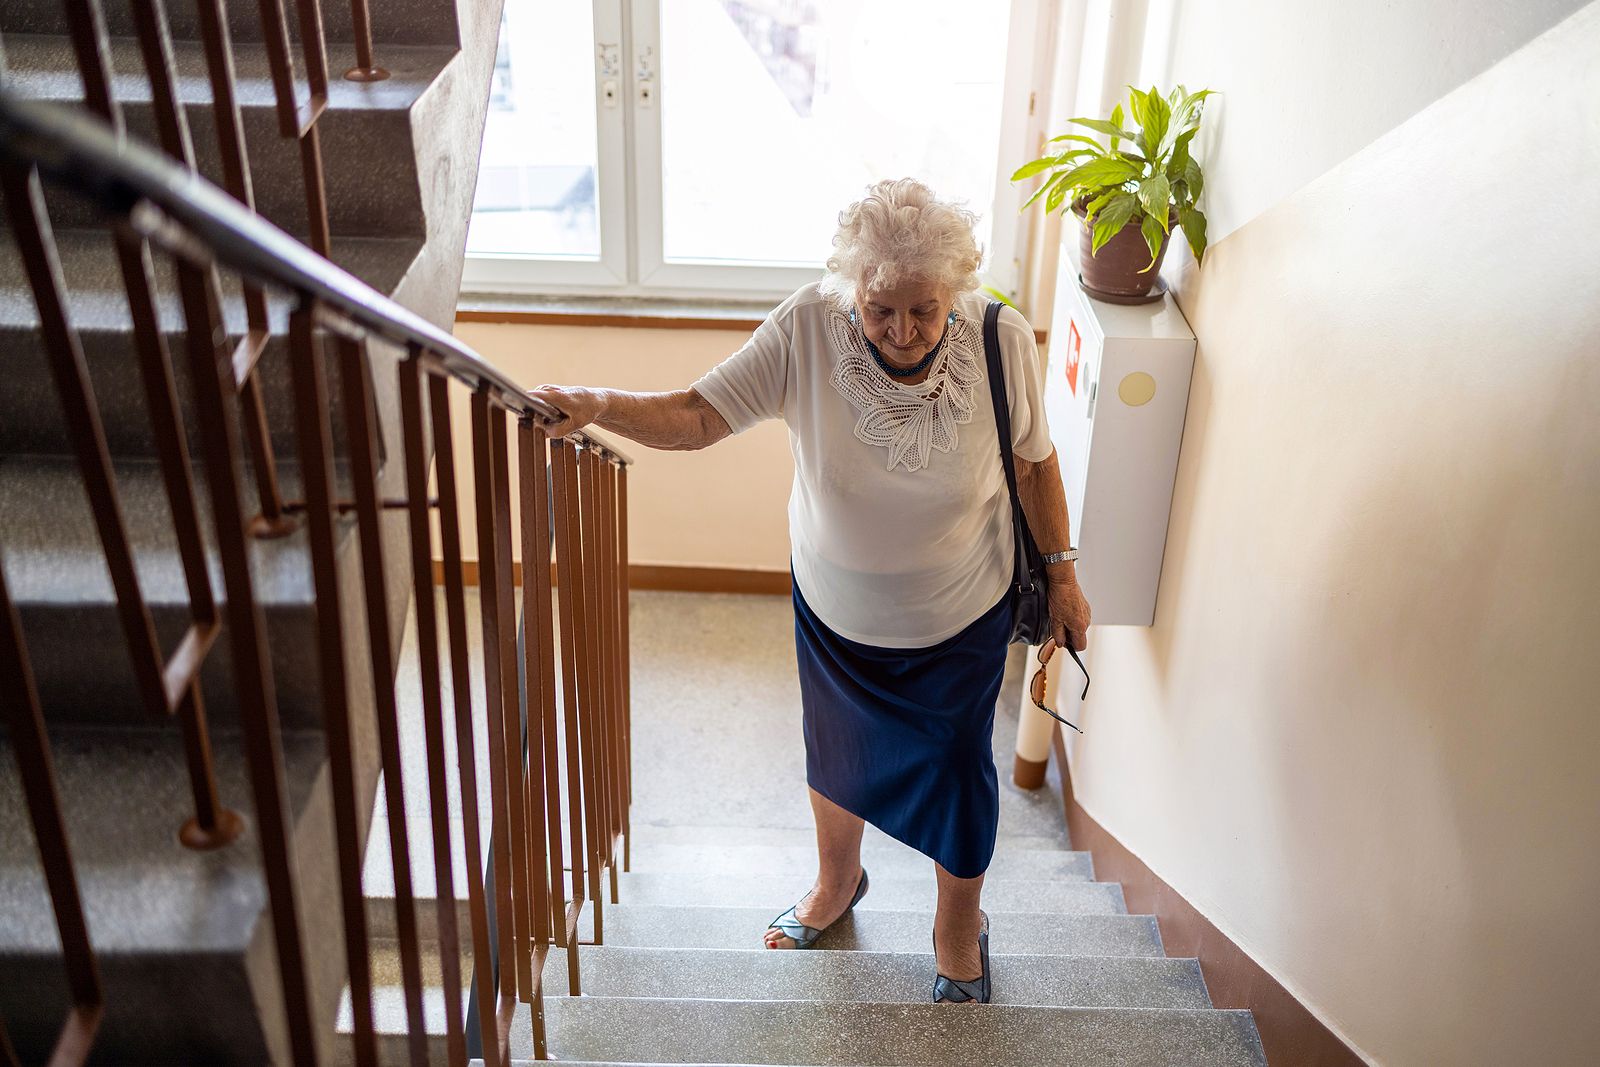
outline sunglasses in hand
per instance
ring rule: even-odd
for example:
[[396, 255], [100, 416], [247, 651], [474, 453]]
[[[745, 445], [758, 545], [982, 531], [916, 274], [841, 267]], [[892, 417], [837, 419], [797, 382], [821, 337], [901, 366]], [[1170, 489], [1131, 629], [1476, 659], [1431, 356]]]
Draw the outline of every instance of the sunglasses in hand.
[[[1058, 646], [1053, 635], [1039, 649], [1037, 655], [1039, 666], [1032, 678], [1030, 685], [1030, 695], [1033, 702], [1038, 708], [1057, 721], [1082, 734], [1082, 730], [1073, 723], [1067, 720], [1048, 707], [1045, 702], [1047, 683], [1047, 664]], [[1089, 675], [1078, 654], [1069, 644], [1065, 648], [1084, 675], [1085, 684], [1079, 699], [1086, 698], [1090, 682]]]

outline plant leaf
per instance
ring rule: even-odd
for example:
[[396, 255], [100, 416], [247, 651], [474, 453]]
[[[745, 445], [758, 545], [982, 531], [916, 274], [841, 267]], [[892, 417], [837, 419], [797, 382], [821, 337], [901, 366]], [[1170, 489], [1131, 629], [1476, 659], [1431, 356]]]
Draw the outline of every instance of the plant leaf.
[[1148, 216], [1153, 219], [1163, 233], [1167, 232], [1171, 198], [1171, 187], [1165, 174], [1157, 174], [1140, 182], [1137, 193], [1140, 205]]
[[1068, 174], [1065, 170], [1052, 176], [1040, 185], [1022, 206], [1023, 211], [1046, 194], [1052, 189], [1059, 186]]
[[1203, 254], [1207, 244], [1206, 233], [1206, 218], [1198, 208], [1180, 208], [1179, 215], [1179, 222], [1185, 236], [1198, 262], [1203, 262]]
[[1048, 213], [1053, 213], [1060, 207], [1063, 201], [1071, 190], [1070, 183], [1062, 182], [1054, 185], [1047, 198], [1045, 208]]
[[1024, 180], [1037, 174], [1057, 166], [1065, 160], [1059, 156], [1045, 156], [1026, 163], [1017, 169], [1009, 179], [1014, 182]]
[[1092, 224], [1096, 215], [1101, 208], [1118, 194], [1122, 190], [1111, 190], [1089, 201], [1085, 206], [1085, 224]]
[[1081, 142], [1090, 146], [1099, 152], [1103, 153], [1104, 149], [1096, 139], [1087, 136], [1073, 133], [1067, 133], [1050, 139], [1048, 143], [1054, 143], [1068, 140]]
[[[1111, 124], [1121, 130], [1124, 124], [1124, 116], [1121, 104], [1119, 102], [1113, 109], [1110, 119]], [[1110, 151], [1114, 153], [1118, 148], [1121, 139], [1132, 139], [1132, 135], [1124, 131], [1110, 138]]]
[[1203, 174], [1198, 162], [1191, 157], [1186, 157], [1186, 162], [1183, 179], [1189, 191], [1192, 200], [1198, 200], [1203, 188]]
[[1139, 165], [1117, 157], [1108, 156], [1090, 160], [1075, 167], [1067, 173], [1069, 182], [1076, 187], [1085, 189], [1120, 184], [1137, 178], [1141, 169]]
[[1144, 127], [1148, 120], [1148, 103], [1143, 93], [1134, 87], [1128, 84], [1130, 95], [1130, 115], [1137, 126]]
[[1132, 194], [1125, 191], [1117, 191], [1098, 214], [1093, 227], [1093, 235], [1091, 255], [1096, 254], [1102, 246], [1124, 227], [1132, 216], [1137, 204], [1136, 198]]
[[[1114, 138], [1122, 138], [1132, 141], [1136, 141], [1136, 135], [1126, 130], [1121, 128], [1120, 121], [1114, 117], [1113, 121], [1085, 118], [1073, 118], [1068, 121], [1106, 134]], [[1115, 151], [1115, 139], [1112, 147]]]
[[1166, 236], [1166, 230], [1150, 215], [1146, 214], [1141, 221], [1141, 232], [1151, 253], [1151, 262], [1138, 273], [1145, 273], [1155, 266], [1161, 250], [1162, 243]]
[[1146, 95], [1147, 106], [1143, 123], [1142, 142], [1145, 156], [1152, 161], [1158, 161], [1163, 149], [1172, 113], [1167, 103], [1160, 95], [1153, 85]]

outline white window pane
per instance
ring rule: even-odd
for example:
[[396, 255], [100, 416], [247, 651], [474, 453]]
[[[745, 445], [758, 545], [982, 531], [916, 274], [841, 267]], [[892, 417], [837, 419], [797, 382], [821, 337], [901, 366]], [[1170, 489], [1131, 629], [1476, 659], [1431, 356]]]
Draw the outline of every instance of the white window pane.
[[979, 238], [987, 245], [999, 139], [1009, 5], [946, 0], [661, 0], [663, 251], [666, 261], [736, 261], [818, 266], [826, 258], [839, 211], [877, 178], [918, 177], [943, 196], [965, 200], [983, 218]]
[[588, 4], [508, 0], [505, 6], [468, 243], [468, 252], [596, 258], [601, 251], [597, 214], [597, 141], [593, 67], [594, 45], [592, 15]]

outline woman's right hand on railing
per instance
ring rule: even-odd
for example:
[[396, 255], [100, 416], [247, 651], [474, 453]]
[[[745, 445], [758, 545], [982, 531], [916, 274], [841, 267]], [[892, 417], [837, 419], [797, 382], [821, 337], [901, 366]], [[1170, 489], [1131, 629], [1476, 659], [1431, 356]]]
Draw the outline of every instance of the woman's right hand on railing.
[[528, 392], [529, 398], [557, 411], [561, 417], [558, 421], [544, 425], [545, 432], [552, 437], [563, 437], [573, 433], [598, 420], [605, 413], [606, 401], [604, 391], [581, 387], [543, 385]]

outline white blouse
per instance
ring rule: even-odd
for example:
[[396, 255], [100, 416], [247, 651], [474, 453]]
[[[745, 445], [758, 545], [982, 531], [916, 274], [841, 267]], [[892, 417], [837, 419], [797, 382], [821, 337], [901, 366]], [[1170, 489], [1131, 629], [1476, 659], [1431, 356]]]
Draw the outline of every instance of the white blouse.
[[[999, 452], [981, 333], [988, 297], [968, 292], [955, 300], [955, 320], [925, 382], [908, 386], [892, 380], [875, 364], [860, 328], [818, 293], [815, 284], [800, 289], [771, 312], [745, 345], [693, 385], [738, 434], [766, 418], [784, 418], [796, 464], [789, 511], [792, 565], [799, 590], [817, 616], [843, 638], [882, 647], [917, 648], [935, 644], [959, 632], [995, 605], [1011, 584], [1014, 550], [1011, 508]], [[1036, 462], [1049, 458], [1053, 448], [1043, 407], [1041, 373], [1032, 329], [1020, 313], [1008, 307], [1000, 313], [999, 334], [1015, 457]]]

